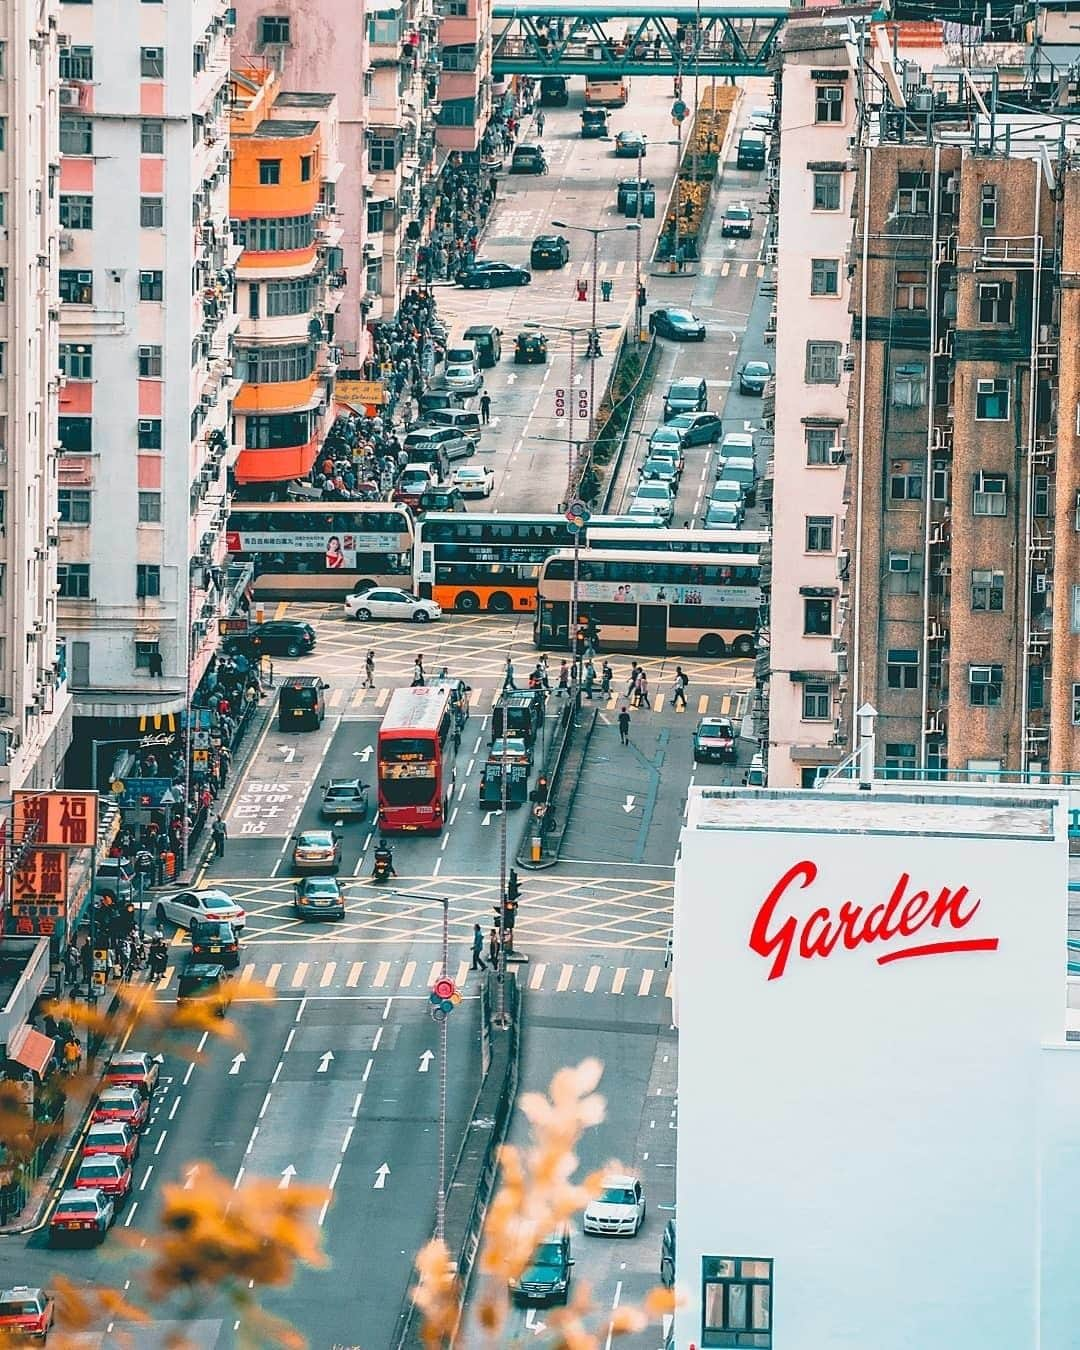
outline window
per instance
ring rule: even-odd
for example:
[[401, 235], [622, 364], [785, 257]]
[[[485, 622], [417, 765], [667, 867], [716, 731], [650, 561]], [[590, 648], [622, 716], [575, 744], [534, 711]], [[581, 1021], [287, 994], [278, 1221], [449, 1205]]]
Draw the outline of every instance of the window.
[[898, 185], [896, 213], [903, 216], [922, 215], [929, 214], [931, 204], [930, 175], [922, 172], [899, 172], [898, 177]]
[[976, 380], [976, 420], [1007, 420], [1009, 415], [1009, 395], [1010, 387], [1008, 378], [996, 378]]
[[74, 454], [87, 454], [92, 452], [92, 419], [87, 416], [61, 416], [58, 420], [58, 434], [65, 453]]
[[300, 157], [300, 180], [303, 182], [311, 181], [312, 177], [313, 160], [313, 156], [309, 154]]
[[196, 77], [205, 70], [207, 58], [207, 47], [204, 41], [194, 44], [193, 51], [192, 68], [194, 77]]
[[245, 449], [269, 449], [302, 445], [306, 444], [312, 435], [312, 415], [306, 411], [301, 413], [248, 415], [244, 420]]
[[477, 67], [477, 48], [475, 44], [450, 44], [442, 46], [441, 53], [441, 62], [444, 70], [453, 71], [474, 71]]
[[829, 685], [824, 683], [812, 683], [808, 682], [803, 685], [802, 700], [802, 721], [828, 721], [831, 717], [831, 698]]
[[910, 690], [918, 688], [918, 653], [916, 649], [887, 649], [886, 676], [887, 688], [895, 690]]
[[832, 171], [818, 172], [814, 171], [813, 176], [813, 211], [839, 211], [841, 207], [841, 173]]
[[136, 594], [139, 599], [160, 597], [161, 569], [159, 565], [149, 564], [138, 564], [136, 568]]
[[[312, 309], [315, 297], [315, 283], [312, 277], [302, 277], [279, 281], [266, 282], [266, 317], [278, 317], [305, 313]], [[255, 311], [250, 317], [258, 318], [257, 300], [258, 288], [252, 284], [250, 289], [256, 298]]]
[[806, 345], [805, 383], [814, 384], [831, 383], [838, 384], [840, 379], [841, 344], [837, 342], [809, 341]]
[[927, 393], [927, 368], [924, 362], [903, 363], [894, 368], [891, 384], [891, 402], [894, 407], [905, 408], [918, 408], [925, 405]]
[[161, 450], [162, 446], [162, 420], [158, 418], [144, 418], [138, 420], [137, 434], [138, 438], [138, 448], [143, 449]]
[[472, 126], [476, 120], [476, 102], [474, 98], [446, 100], [443, 104], [437, 120], [440, 126]]
[[921, 501], [923, 496], [923, 479], [921, 467], [906, 468], [903, 462], [899, 462], [891, 467], [889, 477], [889, 500], [893, 503], [907, 501]]
[[368, 294], [376, 296], [380, 295], [382, 291], [383, 264], [381, 255], [369, 261], [365, 270], [365, 289]]
[[164, 79], [164, 50], [160, 47], [141, 47], [140, 52], [140, 69], [141, 77], [145, 79]]
[[91, 521], [91, 491], [83, 489], [62, 489], [58, 489], [58, 511], [60, 521], [65, 524], [80, 525], [88, 525]]
[[368, 202], [367, 211], [367, 231], [368, 235], [382, 233], [385, 227], [385, 217], [393, 203], [383, 200], [377, 200]]
[[978, 298], [979, 322], [989, 324], [1010, 324], [1012, 320], [1012, 285], [1008, 282], [996, 282], [978, 284]]
[[93, 225], [93, 198], [89, 195], [61, 193], [59, 199], [59, 222], [61, 227], [67, 229], [91, 229]]
[[973, 475], [973, 495], [972, 512], [974, 516], [989, 517], [1004, 517], [1007, 512], [1007, 475], [982, 472]]
[[843, 87], [839, 85], [817, 85], [815, 93], [815, 123], [838, 123], [843, 121]]
[[973, 569], [971, 576], [971, 607], [973, 611], [1002, 611], [1004, 594], [1004, 572], [990, 569]]
[[61, 80], [86, 81], [93, 81], [93, 46], [62, 46], [59, 50], [59, 74]]
[[916, 746], [912, 743], [885, 743], [884, 778], [914, 778], [916, 774]]
[[290, 18], [286, 16], [264, 15], [259, 18], [259, 41], [264, 44], [286, 44], [290, 42]]
[[281, 159], [260, 159], [258, 163], [259, 167], [259, 185], [280, 185]]
[[1049, 509], [1050, 495], [1049, 476], [1044, 474], [1037, 474], [1033, 476], [1032, 510], [1035, 517], [1048, 517], [1050, 513]]
[[1030, 710], [1042, 710], [1045, 706], [1045, 668], [1040, 665], [1033, 665], [1028, 667], [1028, 705]]
[[1072, 633], [1080, 633], [1080, 585], [1073, 584], [1071, 595], [1072, 599], [1070, 628]]
[[63, 598], [90, 598], [90, 566], [86, 564], [59, 563], [57, 569], [58, 593]]
[[164, 151], [164, 122], [157, 119], [144, 119], [141, 124], [141, 153], [151, 155], [162, 155]]
[[990, 184], [985, 184], [981, 186], [980, 197], [980, 227], [985, 228], [996, 228], [998, 217], [998, 191], [996, 185]]
[[903, 310], [914, 310], [923, 311], [927, 309], [928, 275], [926, 270], [909, 270], [897, 270], [895, 281], [895, 308]]
[[397, 160], [397, 138], [392, 136], [376, 136], [371, 136], [369, 148], [369, 161], [370, 169], [374, 172], [393, 170], [396, 166]]
[[293, 381], [308, 378], [314, 369], [315, 348], [307, 344], [284, 347], [254, 348], [238, 353], [247, 368], [243, 378], [253, 383], [268, 383]]
[[772, 1260], [764, 1259], [702, 1257], [702, 1347], [752, 1346], [772, 1350], [771, 1328]]
[[162, 228], [164, 223], [163, 198], [159, 196], [145, 196], [140, 198], [140, 227], [145, 228]]
[[807, 516], [805, 520], [806, 552], [825, 553], [832, 553], [833, 543], [834, 516]]
[[935, 461], [931, 475], [931, 500], [939, 502], [949, 502], [951, 494], [950, 489], [951, 474], [946, 462]]
[[232, 223], [232, 231], [235, 241], [243, 246], [256, 251], [279, 251], [297, 249], [310, 246], [314, 239], [313, 220], [310, 215], [292, 217], [276, 218], [256, 218], [243, 221], [235, 219]]
[[833, 603], [831, 599], [811, 598], [804, 598], [804, 635], [811, 636], [832, 636], [832, 607]]
[[1003, 688], [1003, 665], [971, 665], [969, 669], [969, 701], [972, 706], [995, 707], [1001, 704]]
[[139, 301], [161, 301], [163, 297], [163, 272], [159, 270], [139, 272]]
[[258, 319], [260, 315], [260, 286], [254, 282], [248, 284], [248, 304], [249, 318], [254, 319]]
[[823, 428], [809, 427], [805, 429], [806, 453], [806, 464], [811, 465], [829, 465], [833, 463], [833, 451], [836, 447], [837, 441], [837, 433], [835, 428]]
[[163, 349], [161, 345], [141, 345], [138, 350], [138, 365], [140, 378], [162, 378], [162, 355]]
[[60, 150], [62, 154], [81, 156], [93, 154], [93, 126], [91, 118], [61, 115], [59, 121], [59, 132]]
[[92, 380], [92, 347], [88, 344], [59, 343], [59, 363], [61, 372], [71, 380]]
[[811, 259], [811, 295], [819, 295], [836, 296], [839, 292], [839, 259]]
[[1080, 725], [1080, 684], [1072, 683], [1072, 697], [1071, 701], [1072, 707], [1072, 723], [1076, 725]]
[[152, 665], [156, 666], [160, 660], [160, 649], [158, 640], [145, 641], [135, 640], [135, 669], [150, 669]]
[[90, 305], [93, 301], [93, 272], [60, 268], [59, 277], [59, 296], [62, 303]]
[[156, 524], [161, 522], [161, 493], [157, 491], [138, 491], [138, 520], [140, 524]]

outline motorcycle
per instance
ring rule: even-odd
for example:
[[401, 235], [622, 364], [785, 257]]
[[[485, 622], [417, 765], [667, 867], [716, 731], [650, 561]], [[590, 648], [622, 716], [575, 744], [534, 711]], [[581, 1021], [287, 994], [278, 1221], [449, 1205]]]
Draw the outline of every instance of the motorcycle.
[[392, 853], [388, 850], [377, 850], [375, 854], [372, 876], [374, 884], [386, 884], [394, 873]]

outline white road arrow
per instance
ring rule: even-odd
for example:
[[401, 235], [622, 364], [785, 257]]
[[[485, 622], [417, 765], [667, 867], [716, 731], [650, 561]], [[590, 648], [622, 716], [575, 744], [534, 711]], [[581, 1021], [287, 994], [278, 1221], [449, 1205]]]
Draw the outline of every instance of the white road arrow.
[[376, 1178], [373, 1184], [373, 1189], [381, 1189], [385, 1188], [386, 1179], [390, 1173], [390, 1168], [385, 1162], [377, 1169]]
[[580, 372], [576, 372], [573, 377], [572, 382], [575, 385], [581, 384], [583, 381], [583, 376]]
[[283, 754], [285, 763], [290, 763], [294, 760], [296, 752], [295, 747], [281, 746], [279, 748]]
[[281, 1179], [279, 1182], [279, 1189], [287, 1189], [292, 1179], [296, 1174], [296, 1169], [292, 1164], [288, 1164], [281, 1172]]
[[321, 1057], [317, 1070], [318, 1073], [326, 1073], [330, 1064], [334, 1059], [333, 1051], [327, 1050]]
[[492, 818], [501, 816], [501, 809], [498, 809], [486, 812], [482, 825], [486, 826], [490, 824]]
[[625, 802], [622, 809], [627, 813], [632, 812], [636, 798], [632, 795], [628, 794], [626, 797]]
[[419, 1068], [419, 1072], [424, 1073], [428, 1072], [431, 1061], [434, 1059], [434, 1053], [427, 1049], [420, 1057]]
[[542, 1333], [545, 1328], [545, 1324], [536, 1319], [536, 1308], [529, 1308], [525, 1320], [524, 1324], [526, 1328], [531, 1330], [538, 1335]]
[[188, 1167], [184, 1174], [184, 1189], [192, 1189], [197, 1174], [199, 1170], [198, 1164]]
[[246, 1063], [246, 1057], [241, 1051], [232, 1060], [229, 1072], [230, 1076], [238, 1075], [242, 1064]]
[[374, 749], [371, 746], [367, 746], [362, 749], [353, 752], [353, 757], [360, 757], [363, 763], [369, 762]]
[[507, 383], [512, 384], [516, 381], [517, 377], [516, 373], [510, 372], [507, 375]]
[[493, 429], [498, 427], [500, 421], [499, 417], [491, 417], [489, 424]]

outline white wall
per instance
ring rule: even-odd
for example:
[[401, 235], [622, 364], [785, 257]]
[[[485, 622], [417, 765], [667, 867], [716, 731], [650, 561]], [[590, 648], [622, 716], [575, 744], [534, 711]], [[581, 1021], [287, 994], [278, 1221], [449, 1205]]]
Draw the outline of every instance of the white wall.
[[[676, 1323], [678, 1350], [701, 1343], [701, 1255], [774, 1260], [774, 1350], [953, 1350], [1034, 1347], [1038, 1342], [1043, 1209], [1057, 1250], [1045, 1269], [1054, 1284], [1042, 1347], [1076, 1346], [1075, 1270], [1080, 1251], [1073, 1201], [1079, 1164], [1074, 1144], [1080, 1059], [1070, 1054], [1048, 1079], [1041, 1043], [1062, 1039], [1067, 848], [1060, 808], [1056, 839], [965, 838], [946, 825], [941, 836], [826, 832], [838, 820], [854, 830], [859, 801], [819, 803], [820, 831], [769, 829], [770, 794], [757, 794], [758, 829], [694, 829], [698, 804], [693, 796], [676, 884], [676, 972], [681, 1006], [678, 1167], [679, 1281], [688, 1299]], [[793, 949], [782, 976], [769, 978], [777, 952], [765, 959], [750, 946], [756, 916], [779, 877], [804, 858], [820, 869], [812, 886], [787, 892], [765, 933], [774, 936], [789, 915], [802, 922], [819, 907], [884, 905], [905, 870], [914, 889], [966, 886], [980, 905], [966, 928], [933, 930], [806, 959]], [[879, 964], [881, 957], [911, 945], [966, 938], [998, 939], [996, 950], [940, 954]], [[1070, 1181], [1053, 1208], [1039, 1191], [1044, 1144], [1058, 1174]]]

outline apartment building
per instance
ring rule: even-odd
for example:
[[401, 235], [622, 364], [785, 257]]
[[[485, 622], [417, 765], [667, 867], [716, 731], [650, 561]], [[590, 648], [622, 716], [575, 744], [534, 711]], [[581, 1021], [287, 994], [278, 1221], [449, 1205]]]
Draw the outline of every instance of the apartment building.
[[468, 155], [478, 150], [482, 134], [491, 113], [492, 93], [491, 62], [492, 45], [490, 0], [443, 0], [438, 55], [441, 71], [438, 86], [437, 138], [439, 146]]
[[850, 335], [848, 252], [856, 174], [850, 146], [857, 120], [856, 75], [847, 38], [847, 23], [815, 17], [791, 19], [782, 34], [782, 66], [776, 81], [780, 151], [776, 195], [776, 390], [772, 416], [774, 433], [770, 632], [767, 690], [769, 783], [776, 786], [809, 786], [822, 767], [837, 763], [843, 754], [836, 737], [839, 677], [833, 639], [837, 629], [845, 481], [849, 374], [844, 363]]
[[[342, 373], [359, 377], [370, 350], [366, 321], [381, 317], [381, 267], [369, 278], [369, 260], [381, 259], [386, 226], [393, 227], [394, 212], [373, 189], [373, 173], [369, 165], [368, 104], [374, 82], [368, 40], [370, 5], [364, 0], [239, 0], [235, 7], [236, 31], [234, 50], [237, 60], [251, 67], [267, 66], [277, 70], [283, 91], [333, 91], [337, 97], [338, 157], [324, 164], [324, 194], [335, 204], [341, 233], [336, 254], [328, 251], [324, 258], [327, 273], [334, 276], [340, 294], [336, 312], [335, 343], [342, 353]], [[377, 227], [369, 244], [369, 222]], [[371, 290], [369, 280], [379, 283]]]
[[235, 68], [232, 73], [231, 143], [233, 152], [230, 197], [233, 237], [244, 247], [237, 264], [237, 304], [240, 318], [235, 341], [234, 372], [240, 385], [233, 406], [236, 445], [235, 482], [242, 488], [270, 485], [307, 475], [334, 418], [333, 389], [338, 351], [333, 345], [336, 312], [343, 290], [339, 261], [341, 229], [337, 219], [334, 190], [338, 172], [337, 101], [332, 93], [283, 92], [277, 68], [262, 64]]
[[0, 368], [0, 774], [0, 796], [8, 797], [14, 788], [45, 788], [56, 784], [71, 738], [72, 718], [65, 647], [58, 641], [56, 600], [57, 492], [58, 194], [58, 11], [54, 0], [0, 6]]
[[108, 5], [62, 3], [59, 188], [60, 348], [59, 438], [63, 447], [59, 577], [60, 627], [66, 639], [76, 718], [73, 775], [93, 777], [87, 746], [130, 736], [134, 718], [180, 712], [204, 673], [217, 645], [217, 617], [230, 613], [237, 598], [224, 565], [232, 369], [234, 247], [229, 233], [227, 116], [230, 32], [224, 0], [193, 0], [182, 5], [120, 0]]

